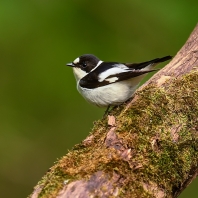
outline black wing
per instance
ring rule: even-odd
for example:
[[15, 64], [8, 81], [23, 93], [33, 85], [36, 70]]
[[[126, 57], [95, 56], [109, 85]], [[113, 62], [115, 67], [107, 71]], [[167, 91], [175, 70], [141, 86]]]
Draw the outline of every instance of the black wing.
[[[150, 70], [146, 71], [136, 70], [132, 69], [134, 70], [129, 70], [125, 72], [113, 75], [108, 76], [107, 78], [100, 82], [98, 80], [98, 74], [97, 76], [95, 72], [92, 72], [88, 74], [80, 80], [79, 84], [81, 85], [79, 86], [86, 88], [91, 89], [104, 86], [107, 85], [121, 81], [130, 79], [147, 73], [152, 72], [157, 70]], [[114, 80], [112, 81], [110, 80], [114, 78]]]

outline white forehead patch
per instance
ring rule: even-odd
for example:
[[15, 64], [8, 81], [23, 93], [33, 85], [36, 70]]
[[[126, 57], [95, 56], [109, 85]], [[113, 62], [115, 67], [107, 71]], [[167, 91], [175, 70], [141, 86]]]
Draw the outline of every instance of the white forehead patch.
[[77, 58], [73, 61], [74, 64], [78, 64], [80, 60], [79, 57]]

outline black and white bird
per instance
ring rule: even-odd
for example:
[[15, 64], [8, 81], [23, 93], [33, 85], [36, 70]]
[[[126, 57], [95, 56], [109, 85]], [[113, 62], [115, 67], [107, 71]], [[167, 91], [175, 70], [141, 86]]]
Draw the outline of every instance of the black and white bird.
[[77, 88], [81, 95], [89, 102], [99, 107], [107, 107], [119, 105], [131, 98], [133, 94], [137, 88], [140, 82], [147, 73], [154, 71], [153, 69], [157, 64], [168, 60], [172, 58], [171, 56], [166, 56], [161, 58], [157, 58], [146, 62], [138, 63], [130, 63], [108, 62], [104, 62], [99, 59], [95, 56], [91, 54], [85, 54], [75, 59], [72, 63], [68, 63], [67, 65], [73, 68], [74, 75], [76, 79], [77, 83]]

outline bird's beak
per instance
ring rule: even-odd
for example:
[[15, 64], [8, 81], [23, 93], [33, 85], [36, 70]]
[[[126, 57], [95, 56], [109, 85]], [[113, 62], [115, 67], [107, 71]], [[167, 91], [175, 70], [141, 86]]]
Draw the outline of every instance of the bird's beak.
[[76, 66], [72, 63], [67, 63], [66, 65], [71, 67], [75, 67]]

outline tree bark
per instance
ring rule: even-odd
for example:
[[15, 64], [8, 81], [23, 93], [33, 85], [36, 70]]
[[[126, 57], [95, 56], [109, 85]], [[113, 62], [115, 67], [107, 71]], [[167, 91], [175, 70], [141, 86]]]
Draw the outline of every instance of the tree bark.
[[60, 159], [46, 174], [34, 189], [33, 193], [29, 196], [32, 198], [40, 197], [77, 198], [100, 197], [104, 198], [111, 197], [127, 197], [131, 198], [150, 197], [163, 198], [167, 197], [174, 198], [180, 194], [198, 174], [198, 24], [185, 44], [169, 64], [152, 77], [152, 78], [136, 91], [134, 98], [129, 102], [118, 107], [112, 110], [109, 116], [102, 119], [96, 122], [90, 135], [81, 143], [75, 146], [73, 150]]

